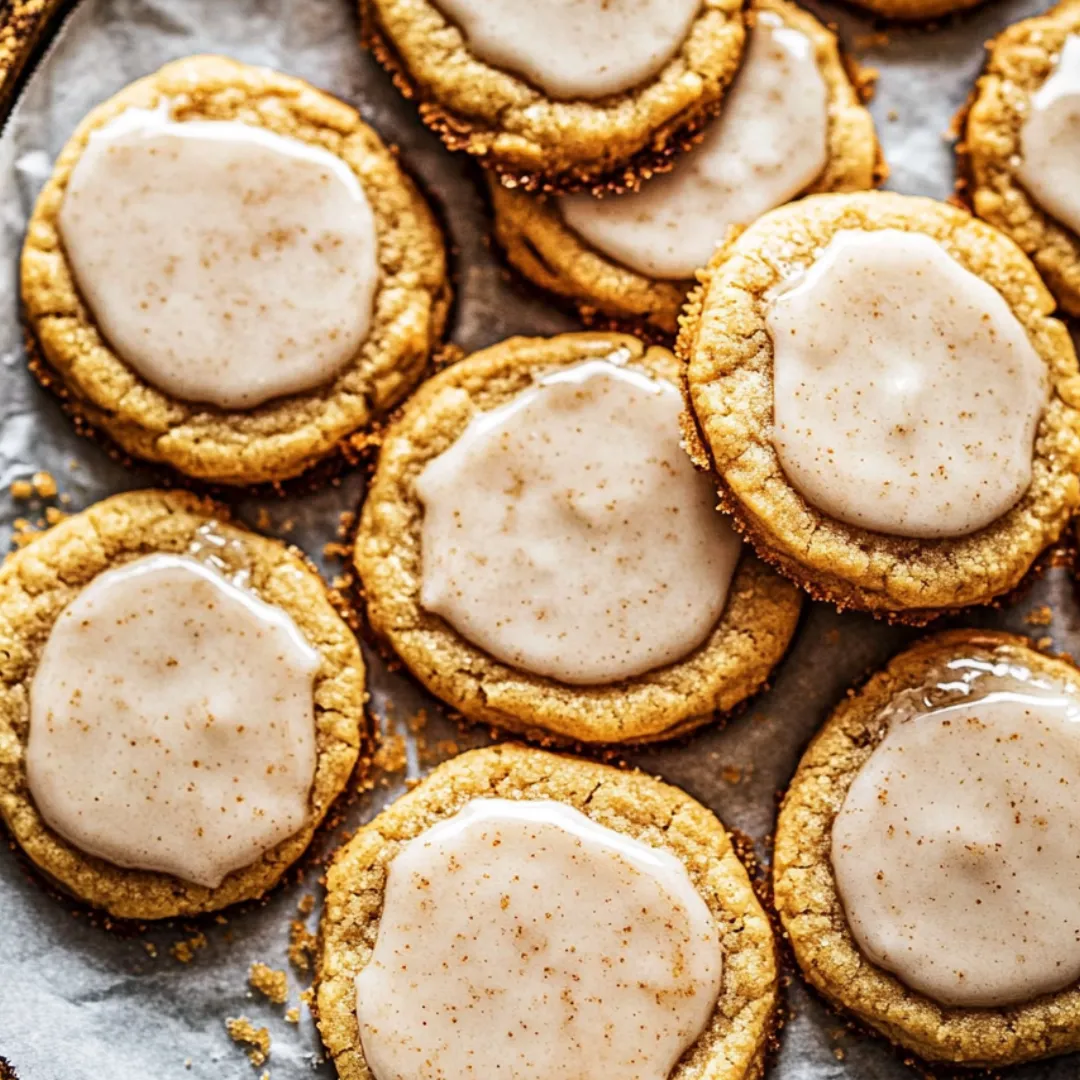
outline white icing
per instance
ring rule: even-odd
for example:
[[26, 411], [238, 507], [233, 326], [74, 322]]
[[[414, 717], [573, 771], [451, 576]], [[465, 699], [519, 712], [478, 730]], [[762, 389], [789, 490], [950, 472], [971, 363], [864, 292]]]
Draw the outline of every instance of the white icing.
[[1080, 975], [1080, 703], [1069, 688], [1031, 675], [1026, 669], [990, 659], [958, 659], [948, 666], [923, 702], [910, 696], [893, 705], [887, 733], [853, 781], [832, 831], [832, 864], [850, 928], [861, 950], [876, 964], [894, 973], [911, 987], [946, 1005], [991, 1007], [1025, 1002], [1073, 983]]
[[501, 661], [572, 684], [597, 684], [618, 681], [683, 658], [705, 639], [722, 614], [740, 548], [739, 540], [715, 509], [716, 496], [709, 480], [695, 471], [679, 443], [680, 394], [673, 386], [609, 361], [591, 361], [551, 372], [505, 405], [475, 417], [455, 443], [427, 465], [415, 484], [423, 506], [421, 604], [446, 619], [459, 633]]
[[816, 60], [813, 42], [799, 30], [785, 26], [777, 14], [759, 11], [743, 64], [720, 117], [709, 128], [701, 145], [681, 158], [672, 172], [652, 178], [636, 193], [598, 199], [586, 194], [566, 196], [558, 202], [567, 225], [600, 251], [650, 278], [687, 279], [706, 264], [732, 224], [746, 224], [805, 190], [819, 176], [827, 163], [828, 89]]
[[321, 660], [289, 617], [190, 556], [149, 555], [99, 575], [63, 610], [49, 634], [32, 682], [26, 768], [31, 796], [48, 826], [83, 851], [122, 867], [163, 872], [213, 888], [230, 872], [250, 864], [305, 825], [316, 757], [313, 681]]
[[327, 383], [353, 358], [368, 335], [379, 274], [374, 216], [358, 179], [342, 159], [324, 149], [239, 122], [171, 121], [164, 107], [156, 111], [130, 109], [92, 134], [71, 175], [58, 216], [62, 239], [76, 282], [102, 333], [119, 356], [152, 385], [178, 399], [240, 410]]
[[1032, 96], [1021, 130], [1022, 159], [1016, 175], [1042, 208], [1073, 231], [1080, 233], [1080, 131], [1080, 36], [1074, 34], [1067, 37], [1053, 72]]
[[887, 534], [925, 538], [963, 536], [990, 524], [1013, 507], [1030, 485], [1035, 432], [1048, 395], [1046, 368], [1005, 299], [993, 287], [964, 268], [926, 234], [887, 230], [838, 232], [807, 272], [793, 279], [771, 299], [766, 318], [774, 349], [774, 445], [789, 482], [813, 505], [834, 519]]
[[462, 30], [472, 54], [493, 66], [503, 68], [525, 78], [555, 98], [599, 98], [639, 87], [655, 76], [679, 50], [701, 8], [701, 0], [435, 0], [437, 7]]
[[713, 920], [682, 863], [673, 856], [594, 823], [575, 809], [553, 801], [480, 799], [408, 842], [390, 865], [376, 943], [371, 959], [356, 978], [358, 1022], [365, 1059], [377, 1080], [422, 1077], [432, 1080], [465, 1080], [506, 1076], [521, 1080], [665, 1080], [684, 1050], [698, 1038], [711, 1016], [720, 989], [723, 955]]

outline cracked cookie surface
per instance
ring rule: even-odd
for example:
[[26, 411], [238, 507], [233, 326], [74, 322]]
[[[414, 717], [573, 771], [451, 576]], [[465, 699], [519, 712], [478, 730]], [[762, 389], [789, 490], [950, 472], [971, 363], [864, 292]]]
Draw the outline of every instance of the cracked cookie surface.
[[421, 117], [451, 149], [466, 151], [512, 186], [535, 190], [569, 190], [584, 187], [632, 187], [651, 172], [670, 167], [672, 157], [694, 141], [708, 118], [719, 109], [724, 91], [736, 73], [745, 40], [744, 17], [740, 0], [705, 0], [680, 48], [659, 72], [636, 88], [597, 99], [555, 100], [523, 78], [482, 61], [470, 51], [465, 35], [429, 0], [359, 0], [363, 37], [381, 63], [391, 71], [400, 89], [419, 103]]
[[[1080, 384], [1076, 355], [1064, 324], [1051, 317], [1054, 301], [1024, 254], [1002, 234], [958, 208], [924, 198], [870, 192], [813, 196], [770, 213], [718, 251], [684, 313], [678, 351], [686, 366], [688, 444], [699, 465], [716, 470], [723, 505], [761, 556], [819, 598], [911, 622], [924, 622], [943, 611], [987, 602], [1017, 586], [1041, 551], [1057, 539], [1080, 500]], [[997, 289], [1025, 330], [1049, 377], [1050, 397], [1036, 432], [1031, 485], [1012, 509], [980, 531], [960, 538], [912, 539], [876, 533], [831, 519], [807, 502], [785, 477], [773, 444], [773, 345], [766, 328], [767, 295], [792, 267], [806, 267], [839, 230], [912, 230], [937, 240], [960, 265]]]
[[1080, 1049], [1080, 988], [1074, 985], [1027, 1003], [1006, 1007], [946, 1007], [911, 989], [861, 955], [848, 926], [838, 892], [830, 858], [832, 825], [856, 776], [886, 733], [887, 722], [880, 711], [900, 693], [920, 686], [948, 660], [958, 655], [986, 655], [996, 662], [1015, 663], [1080, 691], [1080, 673], [1070, 664], [1035, 652], [1026, 638], [1001, 632], [957, 630], [929, 637], [894, 658], [835, 709], [805, 753], [783, 800], [777, 826], [773, 872], [775, 906], [804, 976], [822, 994], [898, 1044], [929, 1060], [997, 1067]]
[[[177, 61], [132, 84], [91, 112], [82, 122], [61, 153], [32, 213], [22, 257], [21, 286], [25, 314], [34, 335], [40, 378], [60, 391], [68, 410], [108, 436], [129, 454], [167, 465], [193, 478], [227, 485], [285, 480], [334, 455], [347, 438], [403, 397], [419, 379], [442, 332], [450, 301], [443, 239], [428, 206], [385, 145], [352, 108], [298, 79], [217, 56], [199, 56]], [[370, 330], [354, 358], [328, 384], [246, 410], [229, 410], [180, 401], [151, 386], [112, 350], [79, 292], [60, 237], [59, 216], [67, 185], [92, 133], [129, 109], [154, 109], [167, 100], [174, 120], [238, 121], [327, 150], [342, 159], [357, 176], [375, 216], [379, 278]]]
[[452, 816], [473, 798], [552, 799], [583, 812], [596, 823], [668, 852], [682, 861], [718, 927], [725, 956], [720, 997], [707, 1028], [671, 1073], [673, 1080], [754, 1080], [762, 1074], [776, 999], [777, 971], [772, 930], [722, 824], [704, 807], [678, 789], [641, 774], [513, 744], [504, 744], [463, 754], [442, 765], [417, 788], [394, 803], [338, 851], [328, 876], [328, 896], [321, 926], [321, 949], [318, 967], [319, 1029], [342, 1080], [370, 1080], [372, 1075], [362, 1052], [356, 1013], [355, 977], [371, 958], [378, 931], [388, 867], [403, 845], [433, 825]]
[[429, 690], [470, 719], [534, 737], [552, 736], [588, 742], [643, 742], [671, 737], [709, 722], [714, 712], [727, 712], [762, 687], [793, 635], [801, 606], [798, 590], [743, 549], [721, 618], [702, 644], [679, 661], [618, 683], [596, 686], [572, 686], [503, 664], [475, 646], [420, 604], [422, 507], [414, 487], [420, 471], [458, 438], [475, 414], [504, 405], [549, 370], [625, 350], [629, 365], [674, 382], [679, 368], [668, 350], [645, 347], [638, 339], [618, 334], [584, 333], [545, 339], [514, 338], [471, 356], [442, 371], [418, 390], [388, 429], [363, 511], [353, 556], [363, 584], [370, 624]]
[[[364, 666], [356, 639], [332, 604], [321, 578], [294, 549], [228, 523], [224, 508], [184, 492], [141, 491], [111, 497], [57, 525], [8, 558], [0, 572], [0, 813], [17, 843], [46, 876], [77, 897], [122, 918], [147, 919], [196, 914], [263, 895], [305, 851], [318, 824], [347, 783], [356, 762], [364, 731]], [[314, 685], [317, 760], [310, 797], [310, 816], [304, 827], [245, 868], [229, 874], [217, 888], [198, 886], [167, 874], [121, 868], [77, 849], [46, 826], [30, 795], [26, 771], [30, 686], [49, 633], [64, 608], [98, 575], [151, 553], [186, 553], [200, 528], [212, 520], [227, 540], [236, 540], [250, 561], [250, 586], [261, 599], [287, 613], [322, 660]]]
[[1069, 35], [1080, 33], [1080, 1], [1066, 0], [1044, 14], [1007, 27], [989, 45], [986, 69], [977, 82], [965, 122], [962, 142], [958, 149], [961, 173], [966, 174], [966, 184], [959, 190], [977, 215], [1005, 232], [1029, 255], [1060, 304], [1070, 315], [1080, 315], [1080, 235], [1042, 209], [1016, 176], [1021, 156], [1021, 133], [1032, 97], [1054, 70], [1054, 63]]
[[[605, 316], [630, 329], [641, 326], [669, 335], [677, 333], [679, 315], [694, 282], [657, 279], [625, 265], [593, 246], [565, 221], [555, 200], [509, 189], [494, 181], [491, 186], [495, 218], [495, 235], [511, 264], [536, 284], [576, 303], [586, 317]], [[841, 56], [836, 35], [807, 12], [784, 0], [760, 0], [751, 11], [774, 12], [786, 25], [806, 35], [813, 44], [815, 58], [828, 90], [827, 162], [823, 171], [804, 192], [851, 191], [873, 187], [883, 177], [884, 165], [871, 116], [863, 104], [860, 87], [853, 80], [853, 71]]]

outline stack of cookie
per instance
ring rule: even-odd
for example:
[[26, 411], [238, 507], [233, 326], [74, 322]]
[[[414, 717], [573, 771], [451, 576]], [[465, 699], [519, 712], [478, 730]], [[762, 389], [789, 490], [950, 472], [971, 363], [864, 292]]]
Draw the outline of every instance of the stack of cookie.
[[[765, 686], [796, 632], [804, 595], [915, 625], [1013, 591], [1080, 507], [1080, 368], [1058, 307], [1080, 313], [1080, 4], [1073, 0], [1001, 35], [963, 120], [964, 194], [973, 209], [873, 189], [886, 176], [860, 72], [842, 56], [834, 33], [788, 0], [531, 0], [361, 0], [364, 40], [449, 146], [488, 168], [496, 236], [511, 265], [593, 321], [591, 331], [503, 341], [430, 373], [451, 303], [444, 239], [431, 209], [390, 150], [350, 107], [295, 79], [212, 55], [176, 61], [95, 108], [72, 136], [38, 202], [23, 250], [22, 287], [35, 371], [77, 419], [128, 454], [222, 491], [316, 476], [378, 428], [379, 447], [352, 547], [366, 625], [422, 685], [465, 720], [568, 750], [669, 740], [734, 711]], [[756, 1080], [774, 1032], [779, 978], [773, 926], [721, 822], [678, 788], [578, 756], [506, 743], [453, 758], [343, 846], [329, 875], [317, 995], [320, 1030], [343, 1080], [504, 1075]], [[301, 854], [349, 779], [367, 736], [365, 670], [350, 608], [296, 551], [234, 524], [206, 491], [119, 494], [67, 520], [11, 557], [0, 572], [0, 813], [31, 860], [64, 889], [119, 916], [147, 919], [208, 911], [265, 893]], [[780, 810], [773, 871], [775, 908], [808, 981], [841, 1007], [926, 1059], [995, 1066], [1080, 1048], [1080, 928], [1076, 927], [1080, 672], [1007, 634], [955, 630], [917, 643], [838, 707], [807, 751]], [[964, 3], [867, 4], [894, 17], [927, 18]]]

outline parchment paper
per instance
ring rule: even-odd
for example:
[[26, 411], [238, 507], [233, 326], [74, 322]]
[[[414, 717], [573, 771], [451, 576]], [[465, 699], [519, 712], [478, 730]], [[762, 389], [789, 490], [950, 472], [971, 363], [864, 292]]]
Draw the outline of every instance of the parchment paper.
[[[86, 110], [134, 79], [185, 53], [218, 51], [301, 76], [354, 104], [387, 139], [400, 145], [404, 161], [444, 212], [453, 241], [459, 300], [452, 338], [470, 351], [519, 332], [552, 333], [576, 325], [529, 286], [508, 276], [488, 246], [489, 221], [475, 166], [444, 151], [357, 43], [351, 0], [82, 0], [27, 85], [0, 139], [0, 543], [6, 544], [16, 517], [39, 517], [44, 504], [16, 502], [7, 494], [11, 482], [46, 468], [77, 510], [112, 492], [153, 483], [153, 477], [114, 464], [97, 444], [77, 437], [51, 397], [26, 373], [16, 287], [17, 258], [28, 212], [57, 152]], [[246, 985], [253, 960], [285, 969], [289, 927], [301, 897], [319, 892], [320, 858], [333, 849], [342, 831], [369, 819], [404, 787], [405, 773], [381, 775], [373, 790], [355, 795], [337, 832], [322, 832], [310, 857], [265, 901], [185, 924], [110, 928], [102, 917], [50, 892], [17, 851], [0, 848], [0, 1051], [23, 1080], [140, 1080], [181, 1077], [225, 1080], [260, 1076], [265, 1067], [275, 1078], [333, 1077], [306, 1009], [297, 1027]], [[622, 758], [685, 788], [754, 840], [764, 859], [777, 799], [808, 739], [846, 687], [917, 634], [811, 604], [772, 688], [726, 727], [712, 727], [670, 746], [626, 753]], [[841, 7], [811, 4], [821, 16], [837, 21], [850, 52], [882, 73], [873, 109], [897, 190], [946, 197], [952, 188], [952, 153], [943, 136], [982, 64], [982, 43], [1002, 27], [1045, 6], [1018, 0], [994, 3], [937, 31], [890, 29], [887, 43], [871, 37], [871, 24]], [[918, 1074], [881, 1040], [851, 1030], [792, 974], [785, 992], [788, 1015], [771, 1075], [778, 1080], [891, 1080]], [[415, 777], [450, 750], [484, 742], [485, 732], [462, 733], [416, 685], [369, 652], [373, 713], [408, 736], [408, 776]], [[342, 568], [322, 556], [343, 511], [356, 509], [364, 481], [356, 474], [312, 498], [236, 502], [239, 515], [253, 524], [264, 507], [276, 532], [303, 546], [331, 577]], [[947, 625], [997, 626], [1051, 638], [1055, 647], [1080, 655], [1080, 616], [1069, 571], [1055, 567], [1008, 610], [974, 612]], [[272, 1058], [255, 1070], [225, 1032], [225, 1017], [244, 1015], [272, 1032]], [[1070, 1080], [1080, 1074], [1080, 1058], [1012, 1070], [1015, 1080]], [[207, 939], [186, 964], [174, 958], [169, 947], [200, 933]], [[1032, 629], [1024, 614], [1048, 603], [1056, 613], [1051, 627]], [[290, 1005], [310, 979], [290, 969]], [[424, 709], [429, 720], [416, 734], [403, 721]]]

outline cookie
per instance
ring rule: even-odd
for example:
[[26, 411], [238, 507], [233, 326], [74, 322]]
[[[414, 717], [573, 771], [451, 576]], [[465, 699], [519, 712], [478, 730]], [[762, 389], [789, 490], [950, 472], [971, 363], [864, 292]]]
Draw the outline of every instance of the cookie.
[[306, 849], [316, 828], [352, 775], [364, 728], [364, 667], [356, 640], [335, 609], [320, 578], [298, 552], [227, 522], [224, 509], [186, 493], [145, 491], [114, 496], [62, 522], [11, 556], [0, 571], [0, 811], [15, 841], [47, 877], [80, 899], [122, 918], [154, 919], [213, 910], [264, 894]]
[[161, 463], [199, 480], [232, 485], [284, 480], [333, 455], [349, 437], [402, 397], [420, 377], [445, 324], [449, 295], [443, 240], [429, 208], [390, 151], [351, 108], [299, 80], [219, 56], [182, 59], [131, 85], [88, 114], [62, 152], [32, 214], [22, 257], [21, 284], [24, 308], [39, 354], [32, 365], [76, 417], [103, 432], [130, 455]]
[[698, 463], [714, 470], [724, 506], [760, 555], [820, 599], [912, 622], [924, 622], [939, 612], [989, 601], [1015, 587], [1044, 548], [1056, 540], [1079, 499], [1080, 425], [1076, 354], [1064, 325], [1050, 317], [1054, 302], [1026, 257], [1007, 237], [959, 209], [927, 199], [878, 192], [813, 196], [767, 214], [716, 254], [684, 316], [678, 351], [686, 366], [688, 440]]
[[1022, 637], [990, 631], [957, 630], [927, 638], [901, 654], [838, 705], [805, 754], [784, 798], [777, 827], [773, 875], [776, 907], [803, 975], [825, 996], [899, 1045], [930, 1060], [993, 1068], [1080, 1049], [1080, 952], [1074, 930], [1076, 772], [1076, 724], [1080, 675], [1072, 664], [1037, 653]]
[[[702, 907], [715, 926], [712, 948], [720, 947], [718, 992], [700, 1033], [683, 1028], [679, 1034], [694, 1041], [669, 1074], [676, 1080], [707, 1076], [733, 1080], [760, 1077], [775, 1004], [777, 975], [771, 927], [722, 826], [710, 812], [681, 791], [643, 775], [511, 744], [466, 753], [448, 762], [355, 835], [337, 854], [329, 874], [318, 968], [319, 1030], [342, 1080], [385, 1076], [411, 1035], [420, 1049], [434, 1041], [459, 988], [455, 974], [471, 960], [477, 984], [493, 991], [459, 1011], [443, 1062], [480, 1042], [476, 1052], [529, 1076], [541, 1071], [531, 1054], [537, 1049], [554, 1063], [569, 1053], [589, 1051], [613, 1075], [669, 1075], [646, 1067], [628, 1070], [618, 1057], [639, 1034], [625, 1025], [641, 1023], [650, 1042], [670, 1037], [670, 1031], [653, 1029], [654, 1015], [645, 1003], [641, 1013], [613, 1007], [641, 987], [659, 990], [672, 966], [646, 957], [629, 981], [599, 957], [622, 901], [592, 843], [626, 844], [626, 859], [641, 853], [689, 888], [681, 903]], [[466, 940], [452, 968], [413, 981], [410, 989], [393, 979], [390, 998], [374, 998], [369, 989], [388, 975], [380, 955], [402, 938], [400, 919], [419, 898], [410, 886], [430, 850], [445, 857], [448, 836], [450, 864], [470, 892], [470, 907], [438, 903], [407, 935], [431, 932], [432, 948], [455, 950], [455, 926]], [[562, 859], [559, 824], [582, 837], [564, 876], [546, 875], [541, 895], [527, 888], [532, 874]], [[619, 956], [633, 956], [657, 930], [649, 908], [628, 914], [637, 934], [623, 936]], [[553, 1043], [542, 1019], [592, 986], [602, 990], [565, 1015], [564, 1038]], [[418, 996], [432, 994], [444, 978], [423, 1031], [412, 1027]], [[444, 862], [433, 865], [424, 890], [444, 897], [448, 882]], [[505, 954], [502, 934], [516, 922], [531, 948]], [[588, 873], [587, 902], [563, 905], [565, 888]], [[368, 1014], [379, 1007], [398, 1016], [396, 1023], [374, 1032]], [[575, 1050], [591, 1023], [619, 1033], [616, 1039], [594, 1038]], [[479, 1032], [475, 1012], [489, 1009], [514, 1027], [493, 1022]], [[590, 933], [595, 904], [611, 887], [614, 894]], [[531, 839], [514, 830], [515, 819], [535, 821]], [[543, 906], [539, 929], [527, 919], [538, 898]], [[407, 967], [417, 972], [434, 957], [429, 949]], [[570, 976], [562, 997], [542, 991]], [[480, 846], [455, 852], [454, 841], [463, 836]], [[500, 999], [497, 990], [509, 976], [515, 992]], [[706, 946], [703, 942], [689, 954], [700, 968]], [[638, 872], [626, 887], [635, 890], [649, 874]], [[536, 986], [538, 964], [544, 964], [543, 985]], [[506, 872], [526, 858], [517, 877]]]
[[428, 689], [471, 720], [530, 735], [593, 742], [639, 742], [671, 737], [707, 722], [715, 711], [728, 711], [762, 686], [793, 635], [799, 612], [799, 591], [748, 554], [716, 511], [712, 486], [691, 469], [679, 445], [677, 367], [670, 352], [622, 335], [583, 332], [546, 339], [512, 338], [446, 368], [422, 387], [388, 429], [363, 511], [354, 552], [371, 626]]
[[586, 194], [544, 198], [491, 184], [496, 237], [511, 263], [533, 282], [575, 302], [586, 318], [600, 317], [673, 335], [696, 270], [705, 264], [731, 225], [749, 223], [762, 213], [807, 192], [855, 190], [872, 187], [882, 178], [884, 167], [870, 114], [864, 106], [857, 73], [842, 59], [836, 36], [808, 13], [783, 0], [763, 0], [752, 11], [753, 28], [740, 72], [725, 100], [722, 114], [710, 123], [700, 144], [678, 160], [674, 171], [647, 181], [638, 192], [597, 200]]
[[696, 139], [708, 118], [717, 111], [740, 62], [745, 35], [742, 5], [734, 0], [649, 0], [645, 3], [578, 4], [571, 10], [556, 0], [523, 5], [511, 0], [480, 3], [474, 0], [360, 0], [363, 39], [406, 95], [418, 101], [421, 118], [440, 135], [448, 147], [471, 154], [509, 186], [538, 191], [635, 187], [641, 178], [670, 167], [674, 157]]
[[1062, 2], [1044, 14], [1011, 25], [989, 44], [987, 66], [977, 83], [963, 126], [963, 137], [958, 147], [960, 170], [964, 178], [960, 192], [977, 215], [1008, 234], [1031, 258], [1063, 309], [1073, 315], [1080, 315], [1080, 203], [1076, 199], [1073, 178], [1080, 159], [1080, 143], [1072, 133], [1080, 94], [1076, 88], [1080, 72], [1080, 2]]

